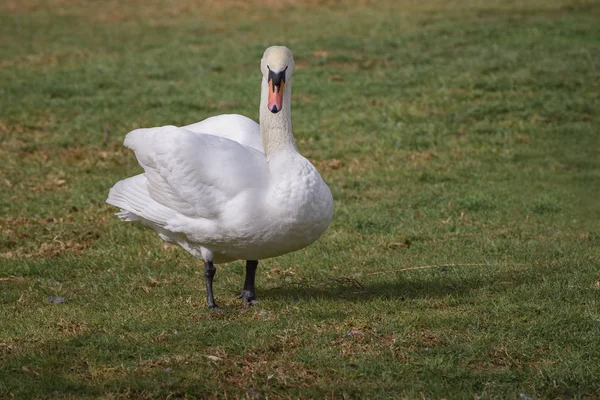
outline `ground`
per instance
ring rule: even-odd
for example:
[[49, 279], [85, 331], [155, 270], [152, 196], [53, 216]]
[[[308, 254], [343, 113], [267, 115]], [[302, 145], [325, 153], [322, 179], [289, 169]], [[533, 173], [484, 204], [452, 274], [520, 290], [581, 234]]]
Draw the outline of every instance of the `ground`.
[[[0, 398], [162, 398], [171, 397], [268, 398], [599, 398], [600, 385], [600, 4], [594, 1], [323, 1], [257, 1], [85, 2], [70, 0], [4, 1], [0, 6]], [[259, 61], [266, 46], [283, 43], [294, 51], [296, 62], [293, 98], [294, 131], [299, 150], [318, 167], [335, 197], [335, 217], [328, 232], [308, 249], [260, 263], [257, 275], [259, 304], [245, 309], [236, 297], [243, 284], [242, 262], [218, 266], [214, 290], [224, 313], [206, 309], [202, 265], [180, 249], [164, 245], [151, 231], [119, 221], [104, 201], [112, 183], [141, 171], [132, 153], [121, 146], [124, 135], [134, 128], [169, 124], [184, 125], [221, 113], [239, 113], [257, 119], [260, 88]]]

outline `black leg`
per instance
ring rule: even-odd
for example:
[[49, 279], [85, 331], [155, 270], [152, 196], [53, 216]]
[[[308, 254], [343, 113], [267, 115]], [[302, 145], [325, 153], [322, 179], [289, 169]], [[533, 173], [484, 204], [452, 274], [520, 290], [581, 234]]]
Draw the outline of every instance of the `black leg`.
[[243, 305], [248, 305], [256, 303], [255, 286], [255, 275], [258, 264], [258, 260], [246, 260], [246, 274], [244, 286], [242, 291], [238, 298], [243, 299]]
[[205, 263], [205, 273], [206, 285], [207, 297], [208, 307], [211, 309], [219, 309], [215, 302], [212, 287], [213, 279], [216, 272], [216, 269], [211, 260]]

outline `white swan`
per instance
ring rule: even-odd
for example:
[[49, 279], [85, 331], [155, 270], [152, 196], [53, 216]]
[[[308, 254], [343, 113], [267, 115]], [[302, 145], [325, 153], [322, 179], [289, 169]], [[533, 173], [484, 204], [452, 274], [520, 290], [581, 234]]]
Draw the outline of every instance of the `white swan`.
[[171, 126], [134, 130], [126, 136], [124, 145], [132, 149], [145, 173], [117, 182], [110, 191], [107, 202], [121, 209], [117, 215], [127, 221], [137, 221], [152, 228], [166, 241], [177, 243], [191, 254], [204, 260], [208, 307], [217, 308], [212, 289], [212, 281], [216, 270], [213, 264], [240, 259], [246, 260], [246, 280], [240, 297], [245, 305], [256, 301], [254, 281], [258, 260], [277, 256], [303, 248], [317, 240], [329, 226], [333, 216], [333, 199], [329, 189], [314, 166], [298, 153], [292, 133], [291, 114], [291, 88], [294, 63], [292, 52], [284, 46], [273, 46], [266, 50], [261, 61], [262, 85], [260, 108], [260, 128], [254, 121], [239, 115], [222, 115], [180, 128]]

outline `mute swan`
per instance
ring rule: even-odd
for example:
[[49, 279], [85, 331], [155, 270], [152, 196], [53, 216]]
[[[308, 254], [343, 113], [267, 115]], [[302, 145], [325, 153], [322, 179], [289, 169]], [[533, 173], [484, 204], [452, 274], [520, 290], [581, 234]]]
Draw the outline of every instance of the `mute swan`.
[[116, 215], [127, 221], [137, 221], [155, 230], [163, 240], [178, 244], [192, 255], [204, 260], [208, 308], [217, 308], [213, 294], [212, 284], [216, 269], [213, 264], [246, 259], [245, 282], [240, 297], [245, 305], [255, 303], [255, 274], [259, 260], [277, 256], [303, 248], [314, 242], [325, 232], [333, 217], [333, 200], [330, 190], [314, 166], [298, 152], [292, 132], [291, 113], [291, 92], [294, 63], [292, 52], [285, 46], [273, 46], [266, 50], [261, 61], [262, 85], [260, 108], [260, 126], [242, 115], [221, 115], [184, 127], [167, 126], [134, 130], [126, 135], [124, 145], [133, 150], [145, 173], [117, 182], [110, 191], [106, 202], [121, 209]]

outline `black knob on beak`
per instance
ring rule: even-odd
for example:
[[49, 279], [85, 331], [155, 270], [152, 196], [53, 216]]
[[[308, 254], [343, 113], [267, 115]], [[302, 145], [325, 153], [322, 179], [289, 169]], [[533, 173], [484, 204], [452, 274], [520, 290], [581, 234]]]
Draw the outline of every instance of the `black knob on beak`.
[[273, 90], [275, 90], [276, 86], [279, 90], [282, 82], [286, 83], [285, 82], [285, 75], [287, 68], [286, 66], [284, 70], [283, 70], [278, 73], [273, 72], [269, 67], [270, 66], [267, 66], [269, 73], [268, 80], [272, 80], [273, 82]]

